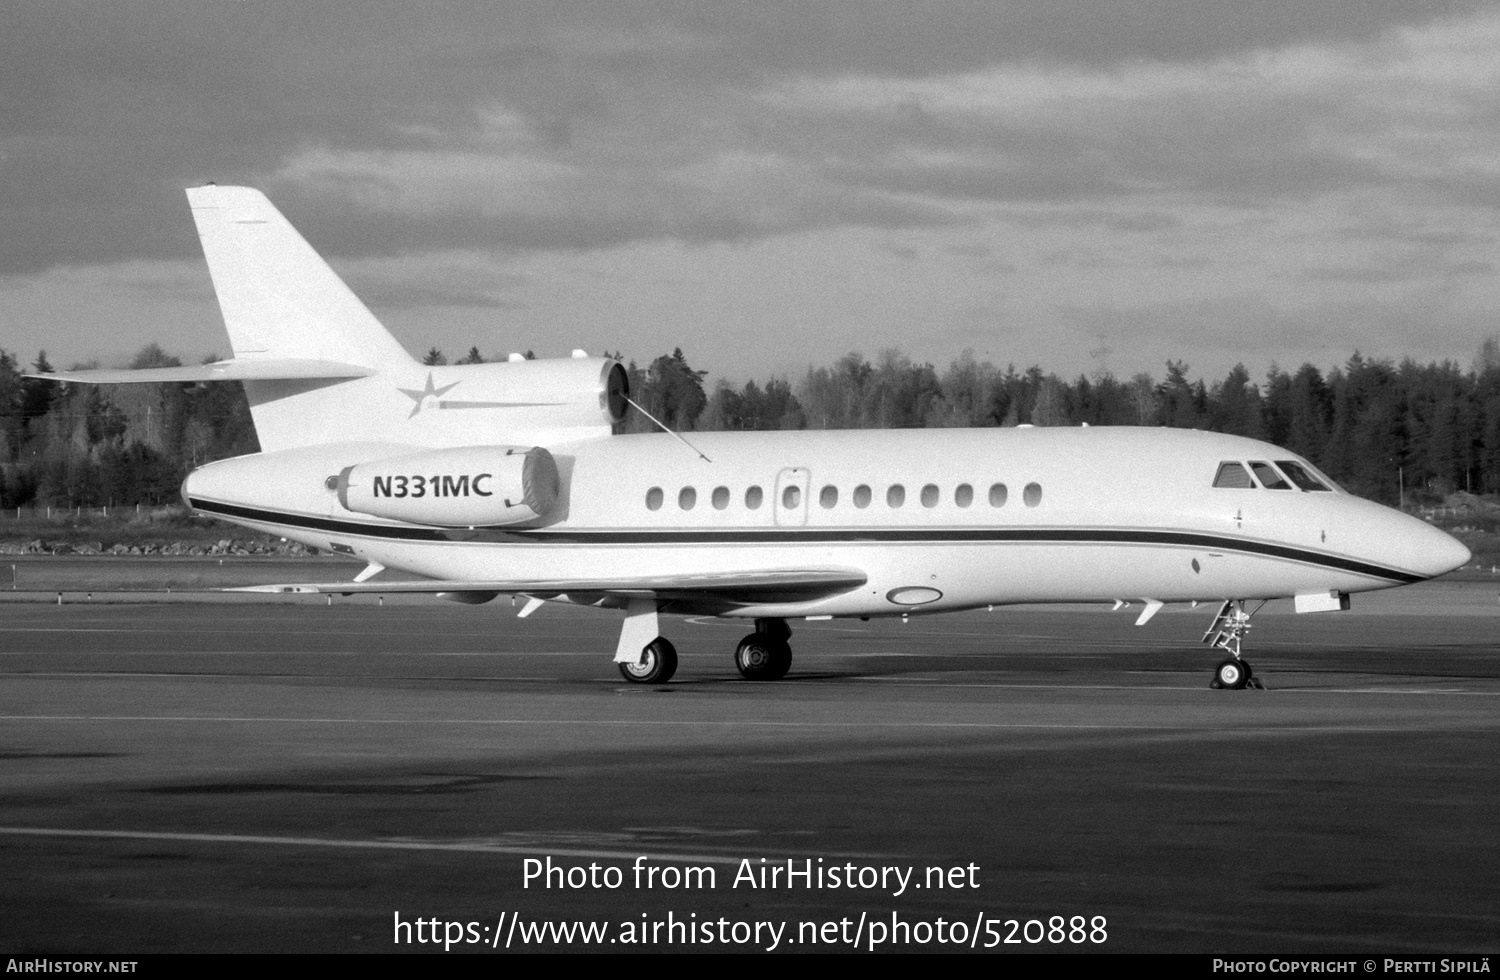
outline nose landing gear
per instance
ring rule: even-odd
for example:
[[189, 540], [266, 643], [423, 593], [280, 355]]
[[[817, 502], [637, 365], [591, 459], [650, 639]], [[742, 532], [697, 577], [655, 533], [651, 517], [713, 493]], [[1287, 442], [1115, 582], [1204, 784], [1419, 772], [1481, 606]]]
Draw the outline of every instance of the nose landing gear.
[[1244, 600], [1226, 600], [1220, 608], [1212, 624], [1201, 640], [1215, 649], [1229, 653], [1231, 657], [1219, 663], [1210, 686], [1215, 689], [1239, 690], [1248, 687], [1263, 690], [1263, 685], [1254, 679], [1249, 663], [1241, 658], [1242, 639], [1251, 627], [1250, 617], [1266, 604], [1264, 599], [1252, 611], [1246, 612]]
[[1221, 689], [1241, 689], [1251, 684], [1253, 679], [1248, 661], [1229, 659], [1221, 663], [1216, 670], [1214, 680], [1211, 686]]

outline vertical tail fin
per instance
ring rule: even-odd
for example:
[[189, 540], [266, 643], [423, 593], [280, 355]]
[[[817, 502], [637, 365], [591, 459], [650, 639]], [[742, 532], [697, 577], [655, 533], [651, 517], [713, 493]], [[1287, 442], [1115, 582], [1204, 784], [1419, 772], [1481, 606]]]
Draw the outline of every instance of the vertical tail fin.
[[375, 369], [412, 365], [410, 356], [318, 254], [260, 191], [251, 188], [208, 185], [186, 191], [235, 358], [308, 359], [363, 365]]
[[623, 408], [626, 388], [623, 367], [611, 359], [576, 355], [564, 359], [427, 367], [412, 358], [266, 198], [253, 188], [207, 186], [187, 191], [234, 355], [229, 361], [198, 366], [124, 371], [76, 371], [50, 376], [55, 380], [94, 384], [234, 381], [243, 383], [262, 452], [356, 443], [388, 450], [489, 445], [539, 446], [546, 442], [608, 437]]

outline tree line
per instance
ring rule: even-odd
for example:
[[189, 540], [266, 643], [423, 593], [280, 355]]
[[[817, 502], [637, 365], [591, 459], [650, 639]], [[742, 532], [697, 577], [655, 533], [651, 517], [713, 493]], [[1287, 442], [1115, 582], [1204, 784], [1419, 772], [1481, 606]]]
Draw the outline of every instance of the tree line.
[[[1366, 358], [1357, 352], [1327, 373], [1308, 363], [1290, 373], [1274, 366], [1259, 383], [1239, 364], [1219, 381], [1190, 380], [1188, 364], [1170, 360], [1160, 381], [1145, 372], [1124, 380], [1104, 371], [1068, 381], [1039, 367], [1002, 369], [967, 352], [942, 371], [890, 349], [871, 361], [853, 352], [829, 366], [810, 367], [800, 379], [706, 384], [706, 372], [693, 369], [680, 348], [643, 366], [628, 363], [632, 397], [649, 414], [675, 431], [1091, 425], [1142, 425], [1205, 429], [1267, 440], [1305, 457], [1356, 494], [1393, 504], [1399, 497], [1439, 499], [1457, 490], [1500, 494], [1500, 339], [1488, 339], [1467, 371], [1450, 361], [1423, 364]], [[243, 388], [237, 383], [75, 386], [22, 377], [17, 357], [0, 349], [0, 506], [93, 506], [172, 503], [185, 473], [208, 461], [258, 451]], [[133, 368], [180, 366], [180, 361], [152, 343], [134, 356]], [[633, 407], [616, 432], [653, 432], [657, 426]], [[30, 365], [34, 373], [52, 372], [44, 351]], [[442, 352], [433, 347], [423, 362], [447, 364]], [[456, 363], [484, 362], [476, 347]]]
[[[257, 450], [247, 401], [240, 384], [136, 384], [120, 386], [65, 384], [22, 376], [17, 357], [0, 349], [0, 506], [95, 506], [176, 503], [179, 485], [188, 471], [207, 462]], [[150, 343], [131, 360], [130, 368], [179, 367], [182, 362]], [[31, 364], [30, 372], [49, 373], [54, 370], [43, 350]]]

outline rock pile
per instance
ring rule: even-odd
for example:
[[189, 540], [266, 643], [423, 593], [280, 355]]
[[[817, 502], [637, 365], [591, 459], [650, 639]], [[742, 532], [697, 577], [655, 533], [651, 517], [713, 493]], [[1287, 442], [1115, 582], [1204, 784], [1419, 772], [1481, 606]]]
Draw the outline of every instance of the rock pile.
[[181, 542], [159, 543], [153, 542], [136, 545], [116, 544], [108, 548], [97, 542], [75, 544], [46, 540], [38, 538], [23, 544], [0, 542], [0, 554], [51, 555], [205, 556], [228, 556], [261, 555], [283, 557], [297, 557], [317, 554], [316, 550], [295, 542], [269, 542], [262, 540], [223, 539], [211, 545]]

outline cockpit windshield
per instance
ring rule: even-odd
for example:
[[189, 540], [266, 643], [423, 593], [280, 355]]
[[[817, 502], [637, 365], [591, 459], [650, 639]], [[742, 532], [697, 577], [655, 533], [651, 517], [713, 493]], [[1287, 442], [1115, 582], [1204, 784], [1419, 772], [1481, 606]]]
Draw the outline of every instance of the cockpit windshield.
[[1255, 485], [1241, 463], [1237, 462], [1221, 462], [1212, 486], [1219, 488], [1246, 489], [1254, 488]]
[[1308, 463], [1296, 460], [1276, 460], [1274, 465], [1269, 461], [1254, 460], [1250, 461], [1221, 461], [1214, 477], [1212, 487], [1226, 489], [1255, 489], [1259, 487], [1274, 490], [1299, 490], [1305, 492], [1331, 492], [1341, 490], [1335, 483]]
[[1307, 469], [1297, 462], [1289, 460], [1276, 460], [1276, 466], [1302, 490], [1314, 492], [1329, 492], [1330, 488], [1313, 476]]
[[1249, 465], [1262, 486], [1275, 490], [1289, 490], [1293, 489], [1292, 485], [1285, 480], [1268, 462], [1260, 461], [1251, 461]]

